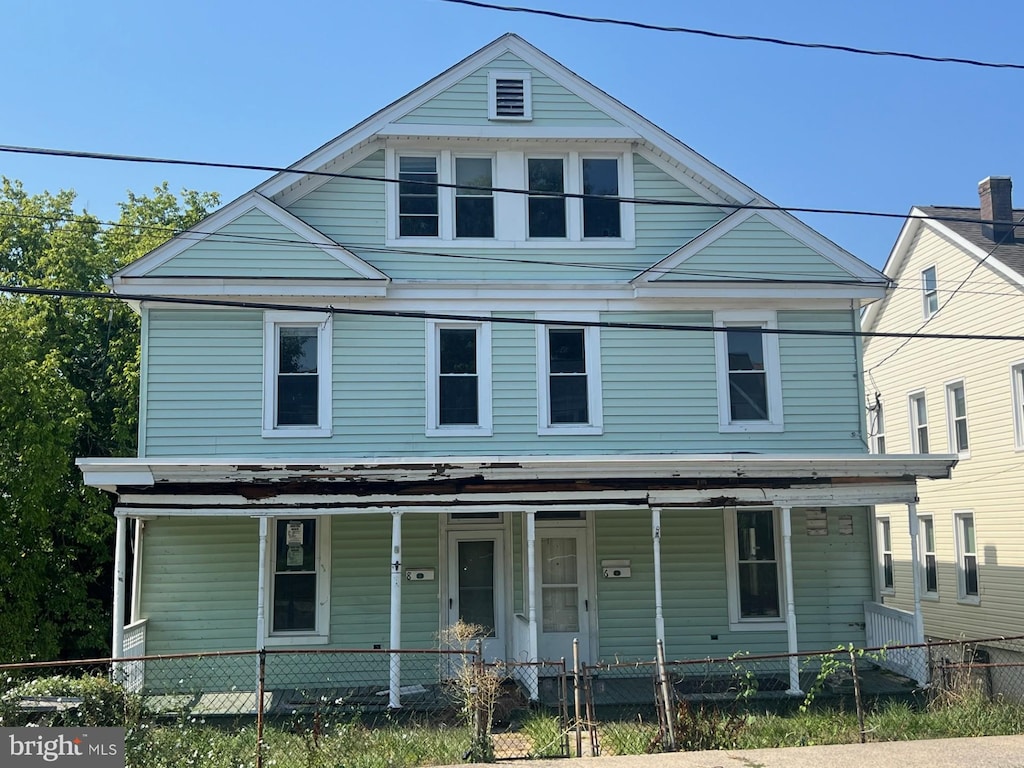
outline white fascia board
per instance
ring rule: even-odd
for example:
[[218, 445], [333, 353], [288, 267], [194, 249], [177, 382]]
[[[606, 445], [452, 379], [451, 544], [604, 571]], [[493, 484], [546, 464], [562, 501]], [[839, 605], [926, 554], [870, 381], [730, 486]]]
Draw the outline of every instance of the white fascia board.
[[257, 210], [353, 271], [362, 278], [370, 280], [388, 280], [386, 275], [308, 224], [258, 193], [250, 192], [206, 218], [190, 230], [179, 235], [113, 275], [112, 284], [116, 287], [124, 278], [141, 277], [206, 238], [218, 235], [218, 231], [249, 212]]
[[1024, 287], [1024, 276], [1006, 265], [988, 250], [981, 248], [937, 221], [929, 219], [922, 223], [954, 243], [976, 260], [984, 263], [1017, 287]]
[[388, 280], [339, 279], [335, 280], [290, 280], [276, 282], [272, 279], [264, 280], [255, 280], [248, 278], [196, 278], [168, 277], [156, 279], [137, 278], [119, 281], [114, 292], [123, 299], [145, 300], [158, 304], [158, 297], [183, 298], [219, 298], [229, 300], [243, 300], [251, 298], [268, 299], [289, 299], [380, 298], [388, 295]]
[[761, 284], [739, 280], [728, 282], [709, 280], [674, 281], [664, 280], [658, 282], [637, 286], [634, 295], [638, 298], [713, 298], [738, 301], [742, 300], [761, 299], [775, 301], [805, 301], [816, 302], [820, 300], [834, 301], [838, 300], [855, 301], [864, 304], [878, 300], [886, 296], [886, 288], [861, 284], [848, 285], [824, 282]]
[[370, 458], [350, 457], [311, 462], [307, 459], [227, 459], [223, 458], [153, 459], [78, 459], [77, 464], [88, 477], [110, 477], [115, 472], [128, 472], [127, 478], [163, 482], [207, 482], [296, 479], [331, 481], [379, 479], [421, 481], [427, 478], [441, 481], [476, 476], [490, 481], [542, 479], [666, 478], [825, 478], [836, 477], [905, 478], [913, 476], [945, 480], [959, 459], [956, 455], [794, 454], [658, 454], [652, 455], [492, 456], [458, 456]]
[[754, 211], [747, 209], [735, 209], [723, 219], [717, 222], [702, 233], [658, 262], [634, 277], [631, 282], [638, 285], [647, 285], [654, 284], [665, 278], [664, 274], [678, 266], [754, 215]]
[[[909, 252], [910, 245], [913, 243], [924, 216], [924, 212], [917, 207], [913, 207], [905, 220], [897, 239], [883, 267], [882, 272], [894, 285], [898, 284], [900, 275]], [[862, 330], [867, 331], [873, 330], [880, 309], [884, 302], [879, 301], [867, 307], [862, 318]]]
[[154, 478], [150, 467], [141, 460], [135, 459], [116, 460], [116, 464], [100, 460], [78, 458], [76, 464], [82, 473], [86, 485], [106, 490], [114, 490], [120, 486], [138, 486], [147, 487], [154, 485]]
[[477, 126], [473, 125], [448, 125], [391, 123], [382, 127], [377, 135], [387, 139], [455, 138], [464, 139], [531, 140], [633, 141], [641, 139], [639, 134], [627, 127], [582, 127], [560, 126], [504, 125]]

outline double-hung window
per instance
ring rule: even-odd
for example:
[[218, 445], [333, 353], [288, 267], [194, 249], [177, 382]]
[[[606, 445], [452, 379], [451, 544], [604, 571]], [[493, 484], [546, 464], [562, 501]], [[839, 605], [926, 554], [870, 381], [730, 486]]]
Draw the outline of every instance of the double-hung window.
[[[578, 326], [571, 323], [580, 321], [597, 322], [597, 315], [573, 315], [568, 313], [557, 318], [566, 324], [537, 325], [538, 355], [538, 434], [600, 434], [603, 428], [599, 330], [596, 326]], [[552, 315], [541, 319], [557, 319]]]
[[872, 414], [874, 423], [871, 436], [873, 444], [872, 447], [874, 453], [879, 454], [886, 454], [886, 448], [885, 426], [884, 415], [884, 406], [879, 400], [872, 410]]
[[448, 322], [427, 320], [427, 434], [453, 436], [490, 435], [492, 430], [490, 324], [478, 322]]
[[457, 186], [455, 192], [455, 238], [493, 238], [495, 234], [495, 219], [493, 187], [493, 161], [491, 157], [455, 157], [455, 177]]
[[309, 312], [267, 312], [264, 316], [264, 412], [262, 433], [264, 437], [325, 437], [331, 435], [331, 375], [332, 371], [331, 338], [332, 321], [330, 314]]
[[725, 517], [730, 623], [734, 629], [777, 629], [784, 626], [782, 616], [783, 574], [779, 554], [778, 517], [774, 509], [726, 509]]
[[975, 531], [974, 516], [972, 512], [955, 512], [954, 517], [958, 583], [958, 598], [964, 602], [979, 602], [979, 578]]
[[715, 326], [722, 329], [714, 333], [718, 381], [719, 431], [781, 431], [783, 427], [781, 380], [778, 339], [777, 334], [764, 332], [777, 327], [774, 316], [761, 313], [715, 313]]
[[583, 238], [621, 238], [621, 221], [620, 204], [617, 198], [619, 194], [619, 164], [616, 158], [593, 158], [585, 157], [581, 159], [582, 169], [582, 189], [584, 197], [582, 202], [583, 224]]
[[929, 452], [928, 426], [928, 417], [926, 397], [924, 393], [917, 393], [909, 397], [910, 420], [912, 449], [914, 453], [924, 454]]
[[894, 574], [890, 518], [882, 517], [877, 519], [877, 537], [879, 580], [879, 587], [883, 593], [892, 593], [894, 589]]
[[1011, 387], [1013, 410], [1014, 438], [1016, 450], [1024, 450], [1024, 363], [1019, 363], [1011, 367]]
[[938, 592], [937, 577], [937, 561], [935, 549], [934, 522], [932, 515], [919, 515], [919, 533], [921, 580], [922, 594], [935, 598]]
[[963, 455], [969, 452], [968, 426], [964, 385], [963, 381], [959, 381], [946, 385], [946, 397], [948, 436], [950, 451]]
[[565, 158], [538, 157], [527, 159], [528, 191], [528, 234], [530, 238], [565, 238], [567, 234], [567, 201], [564, 195], [566, 190], [565, 179]]
[[922, 271], [921, 276], [923, 312], [925, 318], [929, 318], [938, 311], [938, 301], [936, 267], [931, 267]]
[[438, 237], [440, 233], [440, 222], [438, 157], [431, 156], [399, 156], [398, 161], [399, 190], [398, 195], [398, 234], [402, 237]]
[[289, 642], [318, 643], [327, 642], [329, 609], [329, 517], [293, 517], [269, 520], [268, 604], [267, 643], [271, 644]]

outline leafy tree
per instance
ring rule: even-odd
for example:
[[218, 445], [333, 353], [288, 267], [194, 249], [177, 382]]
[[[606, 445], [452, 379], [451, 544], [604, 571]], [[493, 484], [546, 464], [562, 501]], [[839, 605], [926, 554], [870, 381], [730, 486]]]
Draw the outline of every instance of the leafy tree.
[[163, 184], [150, 196], [129, 195], [116, 225], [104, 228], [94, 216], [73, 211], [75, 193], [28, 195], [20, 183], [3, 178], [0, 188], [0, 574], [0, 659], [75, 657], [106, 653], [109, 649], [113, 537], [112, 501], [100, 492], [84, 486], [74, 458], [136, 454], [138, 383], [138, 317], [122, 302], [90, 298], [28, 296], [1, 292], [3, 286], [104, 291], [104, 279], [179, 231], [196, 223], [218, 202], [217, 195], [184, 190], [181, 201]]

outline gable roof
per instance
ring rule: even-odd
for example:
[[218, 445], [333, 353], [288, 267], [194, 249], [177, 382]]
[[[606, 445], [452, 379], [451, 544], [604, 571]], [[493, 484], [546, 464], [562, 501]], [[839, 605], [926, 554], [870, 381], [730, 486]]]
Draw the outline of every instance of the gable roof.
[[[937, 232], [956, 245], [968, 256], [991, 267], [993, 271], [1019, 287], [1024, 288], [1024, 224], [1017, 224], [1014, 240], [997, 243], [984, 235], [980, 221], [983, 217], [980, 208], [970, 208], [946, 206], [915, 206], [910, 211], [883, 269], [884, 274], [898, 283], [910, 253], [911, 248], [921, 227], [927, 227]], [[864, 313], [862, 325], [864, 331], [872, 330], [884, 302], [880, 301], [868, 306]], [[1013, 209], [1013, 220], [1019, 222], [1024, 221], [1024, 209]], [[967, 219], [967, 221], [952, 221], [944, 219]]]

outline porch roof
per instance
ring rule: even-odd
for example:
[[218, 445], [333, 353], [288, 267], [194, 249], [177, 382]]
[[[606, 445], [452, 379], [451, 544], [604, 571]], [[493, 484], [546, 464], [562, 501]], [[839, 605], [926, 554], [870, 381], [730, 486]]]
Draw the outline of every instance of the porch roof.
[[77, 461], [87, 484], [118, 494], [118, 514], [274, 514], [284, 510], [312, 510], [337, 514], [393, 511], [426, 512], [520, 509], [532, 505], [542, 509], [693, 507], [769, 504], [800, 506], [906, 503], [916, 501], [916, 478], [947, 479], [958, 458], [950, 455], [773, 454], [701, 454], [340, 458], [312, 461], [305, 459], [207, 458], [84, 458]]

